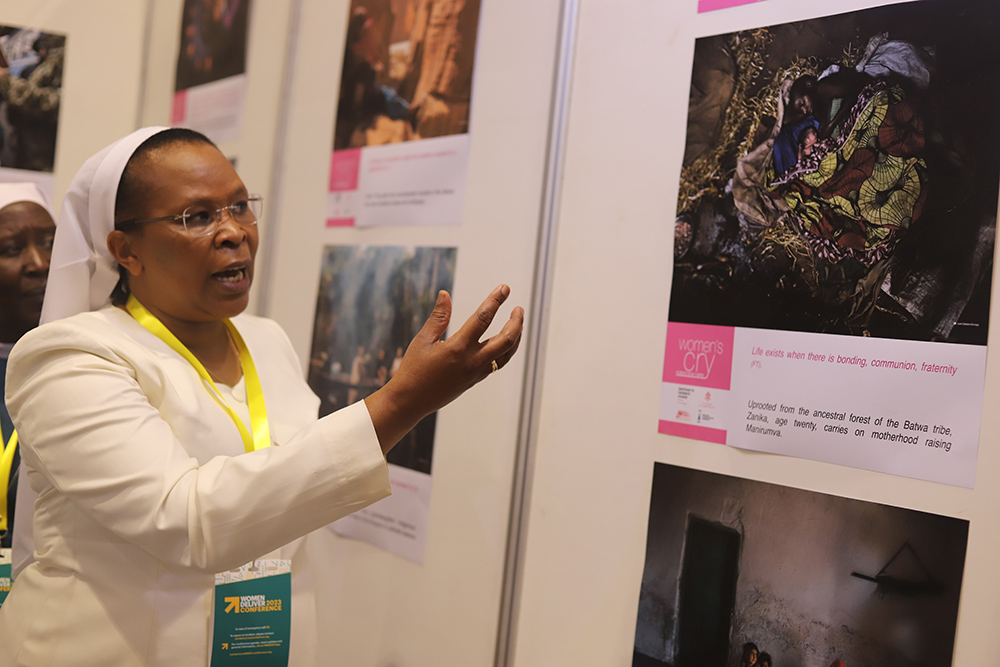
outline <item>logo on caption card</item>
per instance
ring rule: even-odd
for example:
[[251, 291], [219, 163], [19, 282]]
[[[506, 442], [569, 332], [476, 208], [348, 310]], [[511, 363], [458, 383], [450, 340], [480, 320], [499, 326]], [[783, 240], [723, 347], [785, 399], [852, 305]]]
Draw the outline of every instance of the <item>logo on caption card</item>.
[[682, 368], [677, 371], [677, 377], [706, 380], [711, 376], [712, 370], [718, 358], [725, 354], [726, 347], [724, 342], [716, 340], [692, 339], [688, 338], [678, 341], [682, 356]]
[[[664, 364], [664, 382], [699, 386], [716, 389], [730, 390], [730, 385], [733, 354], [734, 328], [671, 322], [668, 325]], [[705, 402], [711, 402], [711, 395], [705, 395]]]
[[224, 613], [245, 613], [262, 612], [281, 611], [282, 607], [282, 599], [268, 599], [263, 595], [248, 595], [250, 596], [225, 597], [226, 608]]

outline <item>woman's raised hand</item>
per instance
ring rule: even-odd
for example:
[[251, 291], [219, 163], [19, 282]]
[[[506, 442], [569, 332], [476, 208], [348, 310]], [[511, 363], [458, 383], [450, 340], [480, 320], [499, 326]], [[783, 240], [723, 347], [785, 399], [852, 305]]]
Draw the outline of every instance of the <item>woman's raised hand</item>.
[[424, 417], [446, 405], [493, 372], [493, 361], [498, 369], [506, 365], [518, 348], [523, 328], [524, 312], [520, 306], [514, 308], [509, 319], [499, 333], [485, 340], [480, 341], [510, 292], [509, 286], [501, 285], [495, 289], [456, 333], [446, 340], [442, 340], [451, 318], [452, 305], [450, 295], [445, 291], [440, 292], [433, 312], [410, 344], [397, 371], [386, 385], [365, 399], [383, 451], [387, 452]]

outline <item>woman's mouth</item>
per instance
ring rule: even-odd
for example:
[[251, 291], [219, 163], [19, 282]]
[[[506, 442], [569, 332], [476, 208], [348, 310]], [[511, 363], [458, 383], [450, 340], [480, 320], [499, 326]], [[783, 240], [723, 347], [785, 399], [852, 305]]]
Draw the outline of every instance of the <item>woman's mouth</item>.
[[249, 288], [250, 282], [250, 278], [249, 265], [237, 265], [212, 274], [212, 278], [222, 285], [225, 289], [229, 290], [242, 291]]
[[225, 283], [238, 283], [246, 279], [248, 274], [245, 267], [241, 267], [218, 272], [212, 275], [218, 280]]

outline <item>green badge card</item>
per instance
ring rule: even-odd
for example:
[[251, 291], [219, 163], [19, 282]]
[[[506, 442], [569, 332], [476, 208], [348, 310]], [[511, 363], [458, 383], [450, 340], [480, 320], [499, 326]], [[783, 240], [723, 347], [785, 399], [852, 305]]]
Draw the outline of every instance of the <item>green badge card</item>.
[[237, 570], [216, 574], [213, 645], [211, 667], [286, 667], [288, 662], [290, 633], [291, 560], [257, 560]]
[[0, 549], [0, 605], [2, 605], [11, 589], [12, 581], [11, 549]]

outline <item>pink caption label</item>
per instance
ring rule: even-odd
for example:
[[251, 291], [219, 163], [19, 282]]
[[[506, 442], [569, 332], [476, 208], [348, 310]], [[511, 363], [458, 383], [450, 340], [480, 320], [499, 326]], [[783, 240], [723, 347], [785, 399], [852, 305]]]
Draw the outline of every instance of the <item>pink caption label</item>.
[[700, 13], [722, 9], [764, 1], [762, 0], [699, 0], [698, 7], [698, 12]]
[[663, 377], [664, 382], [729, 390], [731, 382], [735, 328], [674, 322], [668, 322]]
[[705, 427], [698, 425], [681, 423], [673, 421], [660, 420], [658, 431], [662, 434], [721, 444], [727, 444], [727, 432], [724, 430]]
[[332, 153], [329, 190], [331, 192], [353, 191], [358, 188], [361, 157], [361, 148], [337, 150]]
[[183, 123], [186, 117], [187, 99], [187, 90], [176, 92], [173, 99], [173, 104], [171, 116], [171, 125], [177, 125]]

